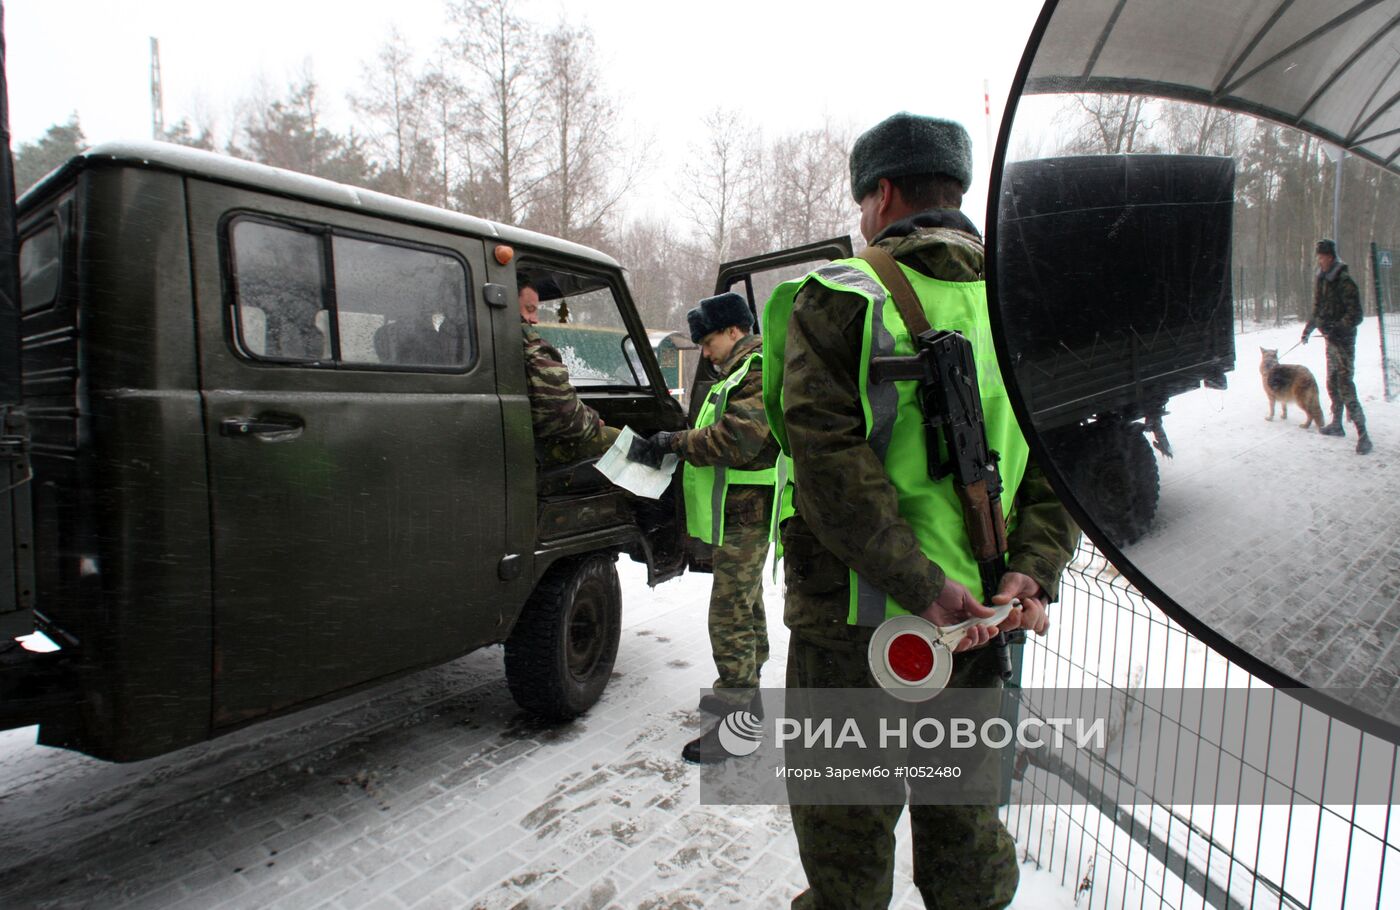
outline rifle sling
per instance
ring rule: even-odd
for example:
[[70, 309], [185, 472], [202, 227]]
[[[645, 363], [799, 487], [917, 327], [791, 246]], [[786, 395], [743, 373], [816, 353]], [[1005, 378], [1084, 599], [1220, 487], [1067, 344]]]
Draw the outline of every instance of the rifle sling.
[[[964, 518], [975, 558], [984, 565], [995, 560], [993, 589], [1004, 569], [1000, 558], [1006, 551], [1005, 529], [1000, 516], [1000, 500], [990, 501], [985, 482], [976, 488], [960, 485], [959, 494], [964, 506]], [[892, 297], [913, 339], [930, 330], [931, 325], [907, 277], [892, 256], [882, 248], [872, 245], [867, 247], [858, 255], [870, 264]]]
[[916, 338], [932, 328], [908, 279], [892, 255], [882, 248], [870, 244], [858, 255], [870, 264], [883, 284], [891, 294], [898, 310], [912, 338]]

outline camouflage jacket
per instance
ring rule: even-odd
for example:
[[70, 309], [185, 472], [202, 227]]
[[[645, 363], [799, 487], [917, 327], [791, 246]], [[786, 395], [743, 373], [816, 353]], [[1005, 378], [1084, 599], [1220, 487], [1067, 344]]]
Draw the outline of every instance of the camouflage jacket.
[[[745, 470], [759, 470], [773, 467], [780, 450], [769, 430], [762, 400], [761, 360], [755, 362], [738, 386], [730, 392], [724, 414], [711, 426], [678, 433], [673, 437], [672, 448], [689, 464], [700, 466], [722, 465]], [[770, 519], [772, 496], [770, 488], [734, 484], [727, 491], [725, 513], [726, 521], [742, 524], [767, 523]], [[761, 350], [761, 337], [748, 334], [736, 342], [729, 356], [716, 370], [721, 378], [727, 377], [750, 355]]]
[[583, 443], [593, 440], [602, 429], [603, 423], [597, 412], [580, 401], [570, 381], [568, 372], [558, 351], [547, 343], [530, 324], [522, 322], [527, 381], [533, 427], [537, 445], [556, 443]]
[[[850, 566], [912, 612], [932, 603], [944, 585], [944, 571], [924, 555], [912, 529], [900, 515], [897, 493], [867, 440], [857, 377], [867, 303], [862, 297], [809, 281], [794, 299], [785, 354], [784, 407], [795, 472], [797, 513], [783, 528], [787, 581], [785, 624], [804, 637], [835, 644], [867, 641], [871, 630], [847, 625]], [[1014, 529], [1009, 538], [1009, 569], [1034, 577], [1052, 600], [1057, 596], [1059, 579], [1080, 533], [1032, 459], [1017, 491]], [[983, 278], [984, 249], [973, 225], [957, 210], [924, 212], [890, 226], [875, 241], [902, 263], [933, 278], [949, 281], [975, 281]]]
[[1309, 332], [1316, 328], [1328, 339], [1342, 341], [1355, 337], [1356, 327], [1361, 323], [1363, 314], [1358, 287], [1350, 275], [1346, 263], [1336, 260], [1332, 269], [1326, 273], [1318, 272], [1315, 282], [1314, 311], [1305, 328]]

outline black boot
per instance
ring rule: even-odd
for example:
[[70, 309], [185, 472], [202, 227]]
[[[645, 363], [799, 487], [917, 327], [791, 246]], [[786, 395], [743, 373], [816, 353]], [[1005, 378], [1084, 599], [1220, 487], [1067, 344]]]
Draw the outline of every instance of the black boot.
[[682, 758], [688, 762], [702, 764], [712, 764], [722, 762], [734, 756], [725, 748], [719, 738], [719, 729], [725, 721], [721, 720], [699, 737], [691, 741], [684, 746], [682, 752]]
[[1342, 414], [1335, 412], [1334, 413], [1331, 423], [1320, 428], [1319, 432], [1323, 435], [1341, 437], [1345, 437], [1345, 431], [1342, 422]]
[[1358, 435], [1358, 441], [1356, 447], [1356, 453], [1362, 455], [1370, 453], [1373, 448], [1372, 442], [1367, 432], [1364, 421], [1354, 421]]
[[746, 710], [758, 717], [763, 718], [763, 711], [761, 695], [761, 689], [755, 689], [752, 697], [748, 704], [735, 704], [724, 699], [716, 693], [707, 694], [701, 697], [698, 706], [698, 710], [723, 718], [733, 712]]

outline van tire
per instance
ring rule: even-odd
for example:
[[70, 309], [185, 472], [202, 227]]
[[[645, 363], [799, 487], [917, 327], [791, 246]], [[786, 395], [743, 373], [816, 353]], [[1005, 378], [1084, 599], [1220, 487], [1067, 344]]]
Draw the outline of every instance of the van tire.
[[585, 712], [599, 699], [611, 675], [620, 639], [621, 595], [614, 554], [598, 554], [561, 560], [550, 567], [536, 587], [505, 644], [506, 681], [517, 705], [548, 720], [567, 721]]

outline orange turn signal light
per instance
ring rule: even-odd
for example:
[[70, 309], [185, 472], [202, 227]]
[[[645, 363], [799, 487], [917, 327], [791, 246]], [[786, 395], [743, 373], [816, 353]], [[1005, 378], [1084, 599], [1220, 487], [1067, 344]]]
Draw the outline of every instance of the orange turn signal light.
[[503, 266], [507, 265], [512, 261], [514, 254], [513, 248], [507, 245], [497, 245], [494, 249], [494, 257], [499, 264]]

